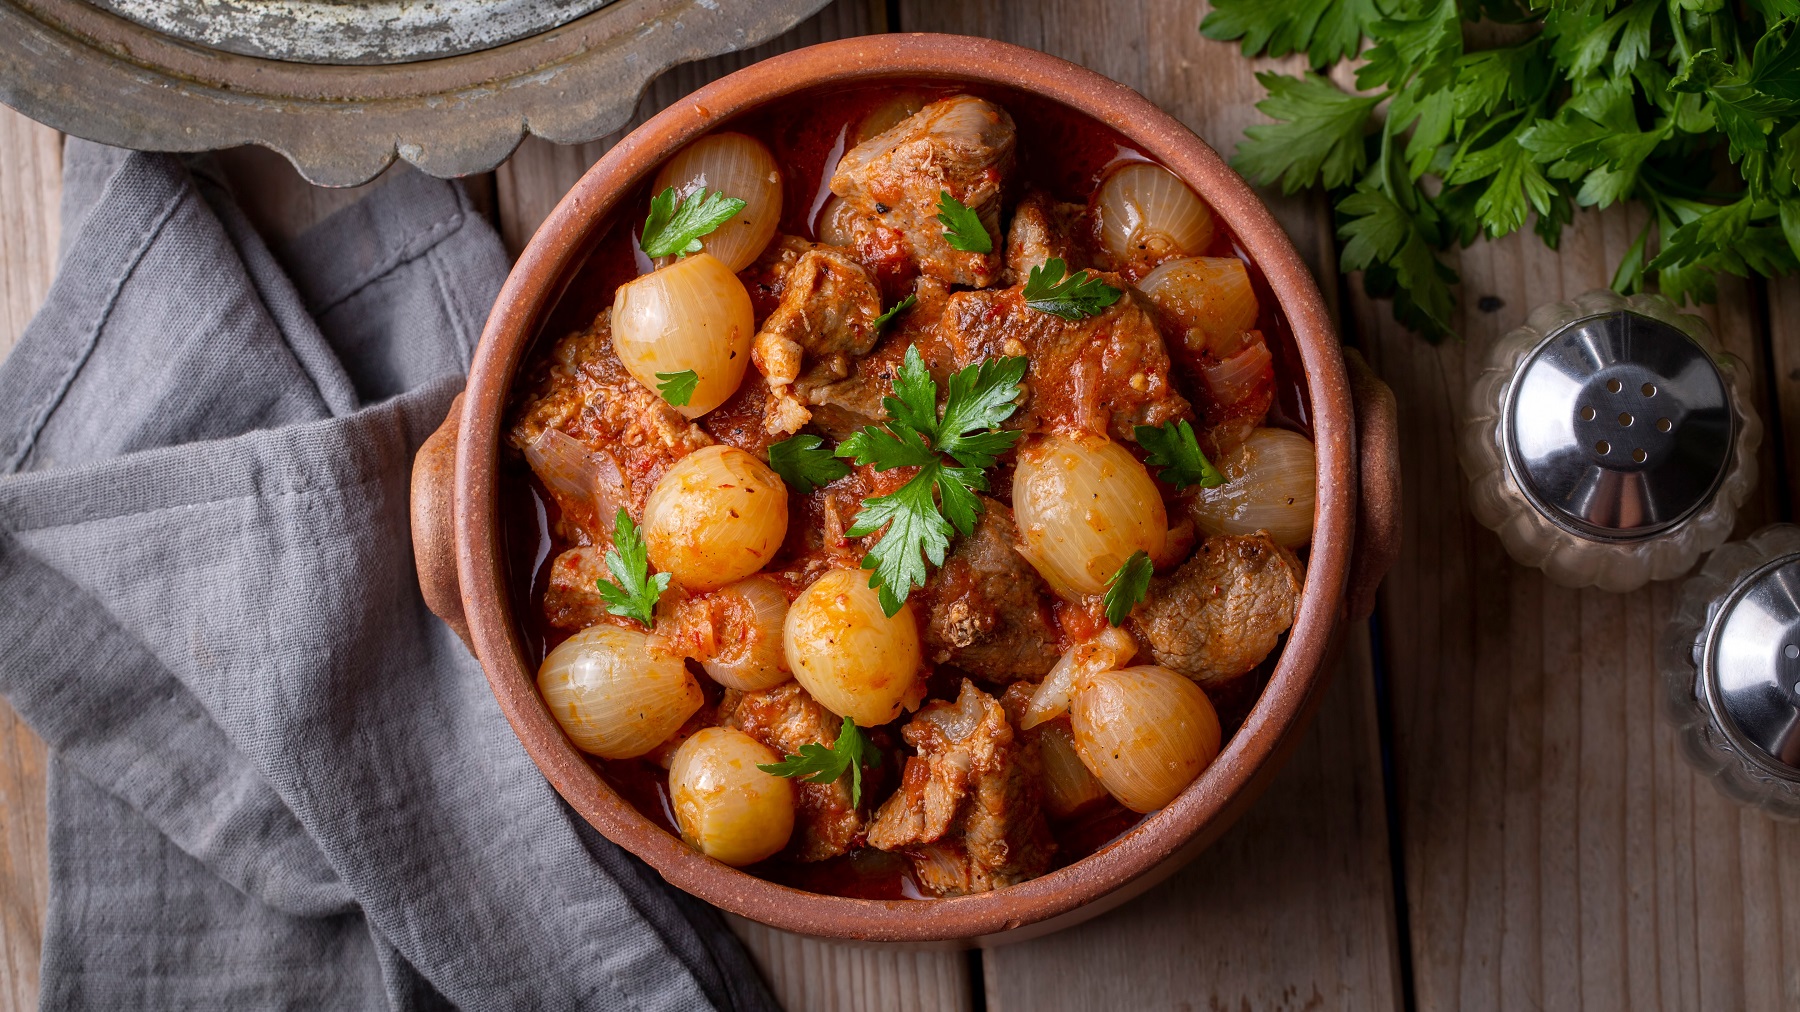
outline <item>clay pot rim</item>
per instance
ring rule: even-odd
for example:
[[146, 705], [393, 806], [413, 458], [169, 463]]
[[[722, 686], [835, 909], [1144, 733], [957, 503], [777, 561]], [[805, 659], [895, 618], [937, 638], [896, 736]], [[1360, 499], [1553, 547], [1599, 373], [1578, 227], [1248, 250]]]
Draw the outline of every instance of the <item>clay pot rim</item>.
[[[473, 360], [459, 435], [455, 472], [455, 549], [463, 602], [474, 646], [501, 707], [529, 753], [564, 798], [605, 836], [645, 860], [672, 884], [725, 910], [786, 930], [827, 937], [900, 942], [930, 942], [987, 937], [1068, 913], [1147, 874], [1200, 834], [1215, 835], [1244, 806], [1233, 803], [1298, 726], [1327, 663], [1342, 609], [1356, 514], [1355, 421], [1342, 353], [1318, 289], [1285, 233], [1247, 186], [1204, 141], [1136, 92], [1091, 71], [1043, 53], [987, 39], [931, 34], [858, 36], [774, 56], [707, 85], [641, 125], [588, 170], [539, 228], [502, 288]], [[667, 155], [722, 121], [766, 102], [822, 86], [896, 78], [962, 81], [1029, 91], [1107, 123], [1194, 187], [1223, 218], [1264, 273], [1291, 325], [1306, 373], [1316, 437], [1319, 489], [1314, 538], [1299, 612], [1275, 671], [1249, 716], [1212, 765], [1171, 804], [1096, 854], [1028, 882], [984, 894], [926, 901], [853, 899], [808, 892], [763, 880], [700, 855], [616, 796], [568, 741], [542, 704], [511, 613], [498, 535], [496, 481], [503, 413], [517, 366], [594, 224], [599, 224]]]

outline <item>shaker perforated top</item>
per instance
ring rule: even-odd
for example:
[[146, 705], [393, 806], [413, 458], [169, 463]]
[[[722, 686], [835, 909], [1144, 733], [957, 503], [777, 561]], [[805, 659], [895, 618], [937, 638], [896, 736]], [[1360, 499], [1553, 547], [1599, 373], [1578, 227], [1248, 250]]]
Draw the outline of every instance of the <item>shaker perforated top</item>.
[[1800, 781], [1800, 554], [1777, 558], [1748, 575], [1730, 591], [1708, 624], [1702, 672], [1707, 702], [1739, 749], [1775, 774]]
[[1603, 541], [1631, 541], [1655, 536], [1691, 516], [1713, 497], [1731, 462], [1734, 423], [1725, 380], [1705, 350], [1683, 332], [1665, 322], [1625, 309], [1577, 319], [1548, 335], [1521, 363], [1507, 399], [1501, 426], [1509, 471], [1532, 504], [1549, 519], [1579, 537]]

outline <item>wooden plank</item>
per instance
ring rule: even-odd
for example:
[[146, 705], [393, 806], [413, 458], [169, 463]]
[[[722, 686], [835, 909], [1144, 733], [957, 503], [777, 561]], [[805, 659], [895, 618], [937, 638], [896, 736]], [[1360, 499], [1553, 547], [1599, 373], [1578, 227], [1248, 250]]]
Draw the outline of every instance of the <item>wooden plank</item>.
[[744, 943], [781, 1006], [791, 1012], [818, 1010], [848, 1010], [872, 1012], [966, 1012], [974, 1006], [968, 958], [964, 953], [884, 947], [861, 947], [790, 934], [728, 914], [727, 921]]
[[[44, 745], [0, 699], [0, 1009], [36, 1008], [43, 918], [48, 895], [46, 837]], [[45, 297], [53, 275], [60, 228], [61, 135], [0, 106], [0, 359], [10, 350]]]
[[[1582, 214], [1555, 255], [1527, 235], [1477, 244], [1458, 257], [1463, 278], [1462, 341], [1431, 347], [1393, 325], [1386, 306], [1352, 296], [1355, 323], [1376, 367], [1399, 395], [1406, 545], [1383, 593], [1384, 636], [1391, 687], [1416, 996], [1419, 1008], [1744, 1009], [1791, 1007], [1800, 999], [1800, 874], [1800, 830], [1733, 807], [1681, 761], [1675, 736], [1661, 720], [1653, 648], [1673, 601], [1673, 584], [1654, 585], [1629, 596], [1563, 589], [1510, 562], [1495, 536], [1472, 522], [1455, 453], [1455, 426], [1481, 350], [1538, 305], [1603, 285], [1633, 237], [1634, 213]], [[1751, 386], [1762, 400], [1762, 328], [1745, 284], [1725, 281], [1721, 305], [1703, 310], [1728, 348], [1759, 371]], [[1747, 532], [1769, 515], [1775, 484], [1767, 480], [1739, 529]]]
[[[804, 938], [735, 918], [731, 922], [761, 968], [776, 997], [791, 1012], [842, 1010], [957, 1010], [970, 1008], [972, 994], [966, 955], [952, 952], [873, 949]], [[557, 146], [532, 137], [496, 173], [495, 199], [501, 235], [515, 256], [566, 191], [623, 133], [596, 142], [575, 146]], [[773, 54], [830, 39], [886, 30], [886, 8], [881, 0], [840, 0], [780, 38], [753, 50], [676, 68], [652, 83], [627, 130], [706, 82]]]
[[[1095, 922], [1052, 937], [986, 952], [984, 975], [988, 1008], [1001, 1012], [1112, 1007], [1274, 1008], [1307, 1007], [1399, 1008], [1401, 996], [1373, 678], [1364, 640], [1359, 639], [1290, 764], [1240, 825], [1165, 887]], [[1004, 0], [902, 0], [901, 28], [991, 35], [1070, 59], [1133, 87], [1229, 155], [1246, 125], [1262, 119], [1252, 106], [1263, 94], [1252, 73], [1267, 68], [1292, 69], [1291, 61], [1244, 61], [1232, 46], [1208, 42], [1196, 32], [1206, 5], [1167, 0], [1130, 5], [1074, 0], [1025, 4]], [[1328, 301], [1335, 301], [1336, 262], [1325, 205], [1317, 196], [1264, 196], [1320, 279]]]

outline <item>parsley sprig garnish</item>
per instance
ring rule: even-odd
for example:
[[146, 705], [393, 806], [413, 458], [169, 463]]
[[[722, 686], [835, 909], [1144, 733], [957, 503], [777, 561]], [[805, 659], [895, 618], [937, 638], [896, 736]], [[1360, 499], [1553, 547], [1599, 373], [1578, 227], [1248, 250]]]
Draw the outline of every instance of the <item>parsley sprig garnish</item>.
[[778, 473], [790, 490], [803, 495], [850, 473], [849, 467], [835, 457], [832, 451], [824, 448], [822, 437], [810, 434], [798, 434], [771, 445], [768, 450], [770, 467]]
[[746, 201], [702, 188], [678, 201], [672, 186], [654, 197], [640, 239], [640, 246], [646, 255], [653, 258], [698, 253], [702, 248], [700, 238], [727, 222], [745, 208]]
[[926, 582], [926, 560], [941, 566], [953, 531], [970, 534], [982, 506], [975, 492], [989, 489], [983, 472], [1016, 442], [1021, 433], [995, 428], [1013, 414], [1028, 360], [1020, 356], [992, 359], [967, 367], [950, 377], [941, 416], [937, 404], [937, 385], [914, 346], [908, 348], [893, 387], [894, 395], [882, 399], [889, 419], [883, 427], [867, 426], [844, 440], [835, 453], [882, 471], [908, 466], [920, 469], [905, 485], [891, 494], [865, 499], [848, 535], [856, 538], [888, 528], [878, 543], [862, 560], [862, 567], [874, 570], [869, 586], [877, 588], [885, 613], [896, 614], [913, 588]]
[[861, 768], [864, 764], [875, 766], [880, 764], [881, 756], [850, 717], [845, 717], [835, 743], [829, 747], [815, 743], [801, 744], [798, 754], [790, 754], [776, 764], [758, 764], [758, 769], [776, 776], [802, 779], [809, 783], [822, 784], [836, 782], [847, 772], [851, 775], [852, 807], [860, 805]]
[[658, 381], [657, 388], [666, 402], [673, 406], [687, 406], [697, 386], [698, 376], [694, 370], [689, 369], [678, 372], [668, 373], [659, 372], [655, 374]]
[[1132, 554], [1121, 566], [1111, 579], [1103, 600], [1103, 606], [1109, 622], [1112, 626], [1120, 626], [1130, 614], [1134, 607], [1146, 596], [1153, 569], [1152, 561], [1146, 552], [1141, 550]]
[[[1792, 2], [1667, 3], [1662, 0], [1509, 0], [1461, 4], [1448, 0], [1216, 0], [1200, 30], [1214, 39], [1241, 39], [1245, 55], [1304, 53], [1315, 72], [1344, 59], [1358, 60], [1353, 94], [1319, 73], [1257, 75], [1269, 94], [1257, 107], [1277, 122], [1250, 127], [1233, 164], [1253, 180], [1293, 190], [1323, 184], [1336, 203], [1343, 271], [1362, 270], [1371, 296], [1393, 295], [1395, 317], [1435, 341], [1453, 328], [1455, 272], [1436, 255], [1486, 235], [1500, 237], [1529, 225], [1553, 249], [1576, 210], [1637, 201], [1645, 222], [1617, 263], [1612, 286], [1623, 293], [1655, 286], [1675, 300], [1716, 298], [1716, 273], [1773, 276], [1800, 268], [1800, 36]], [[1467, 51], [1463, 22], [1484, 18], [1519, 24], [1510, 44]]]
[[1027, 307], [1069, 320], [1075, 320], [1096, 315], [1119, 300], [1123, 292], [1084, 269], [1064, 278], [1067, 268], [1063, 259], [1052, 257], [1041, 266], [1031, 268], [1023, 294]]
[[1137, 442], [1149, 452], [1146, 463], [1160, 468], [1159, 477], [1179, 490], [1194, 484], [1205, 489], [1225, 484], [1225, 477], [1207, 458], [1199, 446], [1193, 429], [1187, 421], [1165, 423], [1162, 427], [1136, 426], [1134, 432]]
[[668, 573], [649, 574], [646, 549], [637, 527], [622, 507], [615, 516], [614, 548], [607, 550], [604, 561], [615, 582], [596, 580], [597, 591], [608, 604], [607, 611], [611, 614], [635, 619], [647, 627], [653, 627], [655, 606], [662, 592], [667, 590], [671, 577]]
[[960, 251], [988, 254], [993, 248], [992, 238], [976, 213], [945, 191], [940, 191], [937, 219], [944, 227], [944, 238], [951, 247]]
[[873, 323], [873, 329], [878, 333], [897, 316], [913, 307], [917, 302], [917, 294], [910, 294], [879, 315]]

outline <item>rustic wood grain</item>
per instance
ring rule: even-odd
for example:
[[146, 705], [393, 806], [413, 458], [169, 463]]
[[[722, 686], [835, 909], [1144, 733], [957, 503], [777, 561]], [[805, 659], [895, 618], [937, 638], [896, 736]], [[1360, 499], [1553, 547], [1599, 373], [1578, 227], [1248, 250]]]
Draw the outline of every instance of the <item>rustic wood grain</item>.
[[974, 1006], [967, 954], [938, 951], [910, 951], [894, 947], [865, 948], [790, 934], [729, 914], [727, 919], [763, 973], [778, 1002], [789, 1012], [817, 1010], [850, 1010], [864, 1012], [966, 1012]]
[[[1533, 306], [1604, 285], [1633, 235], [1633, 214], [1582, 214], [1555, 255], [1527, 235], [1478, 244], [1461, 255], [1464, 341], [1431, 347], [1393, 325], [1387, 307], [1355, 294], [1350, 306], [1373, 364], [1399, 395], [1406, 545], [1383, 594], [1383, 625], [1392, 700], [1414, 982], [1420, 1009], [1774, 1009], [1800, 1002], [1800, 831], [1731, 806], [1681, 761], [1674, 735], [1659, 718], [1653, 646], [1672, 604], [1672, 585], [1655, 585], [1630, 595], [1566, 590], [1509, 561], [1496, 537], [1470, 520], [1453, 444], [1464, 391], [1486, 343], [1520, 323]], [[1703, 310], [1729, 349], [1753, 366], [1760, 400], [1764, 349], [1760, 311], [1742, 283], [1724, 282], [1721, 305]], [[1739, 530], [1752, 529], [1770, 514], [1776, 484], [1767, 480]], [[1484, 295], [1492, 311], [1470, 308]]]
[[1779, 419], [1766, 419], [1770, 433], [1769, 438], [1778, 444], [1782, 474], [1769, 476], [1770, 483], [1782, 493], [1779, 519], [1793, 521], [1796, 515], [1796, 504], [1800, 504], [1800, 276], [1791, 276], [1767, 282], [1766, 289], [1771, 347], [1771, 376], [1776, 398], [1775, 408]]
[[[44, 745], [0, 699], [0, 1008], [21, 1010], [36, 1007], [43, 917], [48, 894], [46, 840]], [[0, 359], [10, 350], [45, 297], [53, 275], [59, 235], [58, 209], [61, 174], [61, 136], [4, 107], [0, 107]]]
[[[1094, 923], [1048, 938], [985, 953], [986, 1001], [994, 1012], [1104, 1008], [1395, 1009], [1402, 1003], [1372, 669], [1361, 633], [1291, 762], [1241, 824], [1170, 883]], [[995, 0], [902, 0], [902, 29], [990, 35], [1068, 58], [1137, 89], [1229, 156], [1246, 125], [1264, 120], [1253, 107], [1264, 93], [1252, 75], [1261, 68], [1293, 69], [1292, 61], [1243, 61], [1234, 47], [1206, 41], [1196, 31], [1206, 5], [1168, 0], [1131, 5], [1065, 0], [1026, 4]], [[1336, 301], [1336, 263], [1326, 206], [1317, 195], [1264, 196], [1318, 277], [1329, 304]]]

